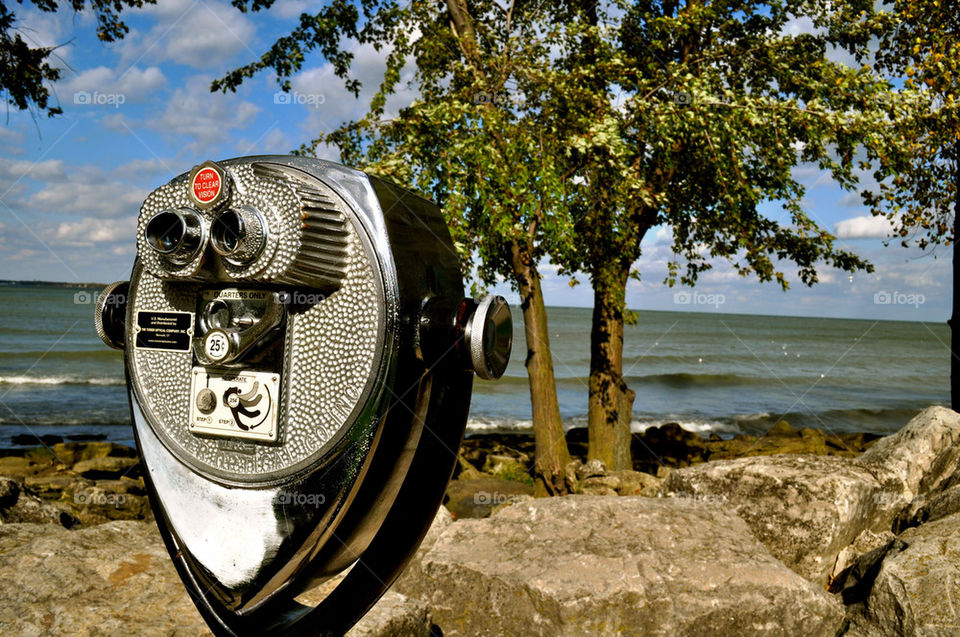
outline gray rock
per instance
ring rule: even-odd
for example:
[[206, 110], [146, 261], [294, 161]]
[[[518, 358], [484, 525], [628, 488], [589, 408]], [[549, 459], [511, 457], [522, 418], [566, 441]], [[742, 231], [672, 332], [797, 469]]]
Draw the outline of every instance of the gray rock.
[[441, 505], [418, 550], [390, 589], [402, 593], [406, 590], [410, 579], [418, 577], [424, 556], [431, 550], [443, 533], [453, 522], [451, 512]]
[[25, 485], [34, 493], [41, 497], [59, 499], [64, 492], [72, 492], [93, 486], [95, 481], [79, 478], [74, 474], [60, 474], [40, 476], [28, 476], [25, 481]]
[[640, 495], [650, 497], [655, 497], [659, 492], [661, 486], [662, 480], [652, 475], [636, 471], [625, 470], [610, 472], [608, 475], [619, 479], [620, 484], [617, 490], [618, 494], [623, 496], [634, 495]]
[[428, 605], [421, 601], [409, 598], [399, 593], [388, 591], [361, 621], [346, 633], [346, 637], [430, 637], [432, 624]]
[[661, 492], [665, 496], [723, 503], [747, 523], [756, 537], [782, 562], [811, 581], [823, 586], [839, 552], [866, 530], [880, 532], [889, 529], [892, 519], [904, 502], [896, 497], [888, 497], [872, 474], [852, 460], [833, 456], [781, 455], [715, 461], [675, 470], [664, 481]]
[[612, 495], [617, 495], [618, 491], [621, 486], [621, 481], [619, 477], [603, 475], [585, 478], [578, 484], [578, 492], [585, 495], [597, 495], [601, 496]]
[[[0, 575], [4, 583], [4, 604], [0, 605], [0, 634], [29, 636], [60, 635], [109, 637], [135, 635], [155, 636], [186, 635], [211, 635], [180, 581], [153, 523], [129, 521], [115, 521], [71, 532], [54, 525], [24, 524], [0, 525]], [[389, 591], [347, 635], [351, 637], [427, 636], [431, 626], [428, 609], [424, 603]]]
[[76, 517], [63, 506], [47, 503], [26, 490], [18, 481], [8, 478], [0, 478], [0, 523], [7, 524], [27, 523], [54, 524], [67, 528], [74, 526], [78, 521]]
[[91, 479], [119, 479], [124, 476], [134, 477], [139, 475], [139, 460], [135, 458], [117, 457], [108, 457], [98, 457], [80, 461], [73, 465], [73, 471], [80, 476]]
[[72, 532], [52, 525], [9, 525], [0, 527], [0, 569], [4, 582], [4, 604], [0, 606], [0, 625], [4, 634], [31, 635], [168, 635], [177, 634], [206, 635], [210, 634], [181, 584], [154, 525], [142, 522], [112, 522]]
[[960, 513], [960, 483], [942, 491], [937, 491], [920, 495], [911, 502], [910, 506], [899, 514], [893, 524], [893, 530], [898, 533], [908, 528], [917, 526], [923, 523], [940, 519], [956, 513]]
[[434, 621], [447, 637], [459, 635], [793, 635], [834, 635], [844, 615], [838, 601], [783, 566], [754, 538], [740, 518], [717, 506], [690, 501], [632, 497], [571, 496], [536, 500], [508, 507], [489, 519], [458, 521], [449, 527], [423, 559], [417, 577], [406, 580], [403, 592], [429, 603]]
[[[432, 624], [429, 608], [424, 602], [403, 595], [392, 590], [388, 590], [368, 613], [350, 630], [346, 633], [345, 637], [429, 637]], [[336, 576], [296, 598], [297, 602], [310, 606], [314, 606], [321, 602], [325, 596], [329, 594], [344, 577], [345, 573]]]
[[486, 457], [482, 472], [498, 477], [511, 480], [523, 481], [527, 481], [531, 484], [534, 482], [528, 473], [527, 466], [524, 462], [508, 455], [489, 454]]
[[455, 519], [468, 518], [479, 518], [489, 516], [495, 506], [512, 502], [519, 496], [532, 495], [534, 490], [532, 486], [524, 483], [488, 476], [484, 474], [482, 478], [453, 480], [448, 484], [446, 492], [448, 498], [445, 504]]
[[9, 456], [5, 457], [0, 457], [0, 475], [16, 478], [22, 480], [26, 477], [32, 475], [41, 469], [40, 465], [31, 462], [29, 458], [14, 456]]
[[581, 481], [591, 477], [602, 476], [606, 474], [606, 465], [602, 460], [596, 459], [592, 459], [585, 463], [575, 467], [576, 478]]
[[890, 636], [913, 635], [954, 637], [960, 633], [960, 515], [954, 515], [905, 531], [884, 558], [870, 592], [862, 616], [854, 617], [851, 628], [846, 634], [852, 637], [881, 635]]
[[858, 460], [875, 473], [884, 481], [891, 482], [900, 487], [889, 491], [902, 490], [908, 502], [918, 495], [935, 490], [946, 482], [956, 473], [960, 464], [960, 414], [944, 407], [934, 406], [926, 409], [895, 434], [876, 441], [871, 448], [859, 456]]
[[[858, 585], [866, 573], [872, 572], [875, 564], [881, 559], [895, 539], [895, 535], [889, 531], [878, 533], [866, 530], [857, 537], [854, 542], [841, 550], [836, 559], [832, 570], [828, 578], [827, 591], [834, 593], [844, 591]], [[861, 559], [864, 555], [874, 553], [870, 558]]]
[[4, 477], [0, 477], [0, 509], [5, 509], [15, 505], [20, 494], [21, 490], [20, 483], [15, 479]]

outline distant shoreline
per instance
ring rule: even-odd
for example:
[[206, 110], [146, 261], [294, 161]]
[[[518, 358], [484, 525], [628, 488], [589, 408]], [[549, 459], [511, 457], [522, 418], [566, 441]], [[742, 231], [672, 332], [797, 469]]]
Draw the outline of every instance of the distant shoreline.
[[[627, 308], [635, 312], [654, 312], [683, 315], [688, 314], [738, 317], [743, 316], [767, 318], [789, 318], [802, 319], [809, 318], [844, 321], [873, 321], [903, 323], [942, 324], [947, 320], [930, 321], [886, 318], [882, 319], [870, 318], [776, 314], [746, 314], [731, 312], [727, 312], [688, 310], [672, 310]], [[88, 288], [105, 288], [108, 283], [82, 282], [73, 283], [69, 282], [45, 281], [11, 280], [0, 279], [0, 287], [35, 286], [39, 287]], [[592, 310], [591, 306], [546, 305], [548, 309]]]

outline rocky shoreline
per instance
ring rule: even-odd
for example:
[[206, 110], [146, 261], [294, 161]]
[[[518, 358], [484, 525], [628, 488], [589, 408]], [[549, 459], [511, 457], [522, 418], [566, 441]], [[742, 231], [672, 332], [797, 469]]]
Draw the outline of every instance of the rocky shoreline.
[[[893, 436], [833, 435], [778, 423], [765, 437], [704, 438], [670, 424], [633, 436], [634, 471], [610, 472], [597, 462], [585, 462], [586, 436], [581, 429], [567, 433], [571, 451], [578, 459], [567, 468], [567, 483], [577, 495], [548, 499], [532, 498], [533, 439], [510, 435], [475, 436], [464, 441], [446, 504], [412, 565], [352, 635], [644, 634], [869, 635], [960, 635], [960, 413], [931, 406]], [[156, 634], [208, 634], [180, 585], [152, 523], [138, 462], [133, 449], [103, 442], [60, 442], [47, 447], [0, 452], [0, 569], [7, 586], [7, 604], [0, 608], [0, 623], [6, 634], [138, 634], [156, 613]]]

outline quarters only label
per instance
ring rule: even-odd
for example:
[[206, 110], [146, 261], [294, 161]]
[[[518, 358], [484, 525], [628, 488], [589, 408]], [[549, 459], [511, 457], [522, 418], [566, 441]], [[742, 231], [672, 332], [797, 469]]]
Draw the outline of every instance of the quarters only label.
[[171, 351], [190, 351], [193, 331], [193, 314], [184, 312], [162, 312], [140, 311], [137, 315], [137, 319], [135, 327], [135, 348]]

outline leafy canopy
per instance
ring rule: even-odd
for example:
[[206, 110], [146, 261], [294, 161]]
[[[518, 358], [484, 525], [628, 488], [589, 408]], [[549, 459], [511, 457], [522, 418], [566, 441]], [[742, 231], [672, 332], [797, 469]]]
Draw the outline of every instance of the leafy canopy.
[[865, 201], [876, 215], [885, 215], [892, 223], [904, 247], [914, 240], [921, 248], [941, 243], [950, 244], [954, 241], [953, 215], [956, 211], [960, 162], [960, 20], [954, 3], [943, 0], [896, 0], [893, 7], [897, 17], [896, 28], [886, 34], [880, 43], [876, 61], [879, 68], [906, 78], [903, 89], [888, 106], [889, 116], [895, 124], [871, 142], [869, 158], [863, 162], [863, 169], [873, 168], [878, 188], [863, 193]]
[[[50, 104], [49, 84], [60, 79], [60, 69], [49, 62], [57, 47], [33, 46], [29, 39], [24, 38], [18, 25], [15, 13], [8, 8], [4, 0], [0, 0], [0, 91], [8, 105], [20, 110], [27, 110], [34, 107], [52, 117], [62, 113], [60, 106]], [[155, 4], [155, 0], [83, 0], [71, 0], [66, 6], [79, 13], [89, 8], [96, 18], [98, 38], [104, 42], [112, 42], [123, 38], [129, 29], [118, 16], [125, 7], [140, 7], [146, 4]], [[61, 8], [57, 0], [29, 0], [40, 11], [47, 14], [53, 14]]]
[[[871, 267], [857, 256], [836, 247], [834, 238], [805, 206], [805, 191], [794, 170], [806, 162], [829, 172], [842, 188], [856, 188], [856, 150], [890, 126], [892, 84], [867, 66], [870, 42], [888, 32], [895, 22], [889, 13], [875, 11], [872, 0], [813, 1], [809, 0], [653, 0], [590, 2], [464, 0], [402, 4], [388, 0], [363, 0], [358, 3], [334, 2], [314, 15], [302, 14], [297, 28], [258, 59], [212, 84], [215, 90], [231, 90], [259, 71], [271, 69], [284, 89], [314, 50], [327, 59], [355, 96], [360, 85], [350, 72], [350, 43], [371, 44], [387, 56], [386, 71], [366, 115], [305, 145], [300, 152], [313, 153], [321, 142], [336, 144], [344, 160], [426, 192], [443, 206], [466, 261], [477, 255], [482, 279], [512, 273], [508, 245], [519, 240], [529, 247], [530, 260], [550, 256], [569, 273], [584, 271], [596, 282], [636, 261], [645, 231], [662, 223], [671, 228], [678, 262], [672, 263], [667, 282], [693, 284], [714, 257], [726, 258], [741, 273], [789, 286], [782, 263], [795, 263], [801, 282], [815, 283], [818, 263], [849, 270]], [[406, 66], [419, 99], [395, 114], [386, 111], [387, 98], [397, 90]], [[235, 0], [235, 7], [257, 11], [270, 7], [271, 0]], [[763, 202], [779, 204], [783, 213], [774, 219], [760, 212]], [[805, 20], [815, 27], [811, 33], [793, 33], [789, 27]], [[830, 52], [842, 52], [855, 61], [852, 67], [833, 60]]]

